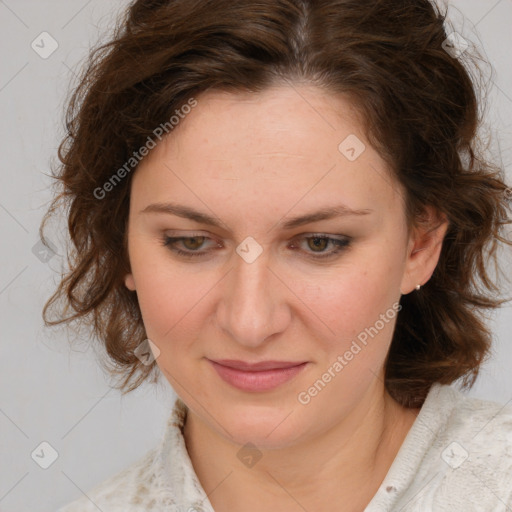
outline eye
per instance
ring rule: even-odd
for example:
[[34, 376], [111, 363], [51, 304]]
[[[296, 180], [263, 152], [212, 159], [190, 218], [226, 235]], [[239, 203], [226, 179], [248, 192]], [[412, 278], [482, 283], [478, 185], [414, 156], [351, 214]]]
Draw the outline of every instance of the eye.
[[[206, 240], [213, 240], [203, 235], [196, 235], [198, 236], [180, 237], [176, 237], [164, 236], [162, 241], [164, 246], [168, 247], [172, 251], [180, 256], [191, 257], [201, 256], [205, 255], [210, 251], [198, 251], [204, 244]], [[181, 249], [176, 246], [181, 243], [185, 250]], [[222, 247], [216, 244], [217, 248]]]
[[[322, 259], [333, 258], [350, 246], [351, 238], [342, 235], [330, 236], [324, 234], [312, 234], [308, 236], [297, 237], [289, 246], [292, 250], [300, 250], [305, 253], [305, 257], [310, 257], [318, 260]], [[179, 256], [187, 258], [206, 256], [214, 249], [218, 249], [224, 247], [220, 243], [210, 238], [203, 235], [194, 235], [186, 237], [173, 237], [165, 235], [162, 240], [162, 244]], [[208, 241], [211, 242], [209, 250], [206, 246]], [[306, 241], [306, 247], [303, 246]], [[331, 246], [331, 250], [327, 249]]]
[[[300, 239], [306, 241], [307, 248], [312, 250], [306, 250], [307, 256], [310, 256], [316, 259], [323, 259], [334, 257], [350, 246], [351, 240], [350, 238], [342, 235], [338, 235], [335, 237], [324, 234], [311, 234]], [[328, 251], [324, 250], [330, 246], [334, 249]], [[290, 247], [294, 248], [297, 246], [293, 243]]]

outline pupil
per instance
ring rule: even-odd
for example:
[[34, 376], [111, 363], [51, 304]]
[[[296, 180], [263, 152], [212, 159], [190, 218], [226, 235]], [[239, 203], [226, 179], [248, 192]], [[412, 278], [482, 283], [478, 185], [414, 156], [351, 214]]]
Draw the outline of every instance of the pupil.
[[317, 238], [319, 237], [311, 239], [312, 240], [315, 247], [318, 248], [324, 249], [327, 242], [327, 240], [323, 238]]
[[[184, 240], [185, 245], [189, 247], [186, 248], [192, 249], [196, 249], [202, 245], [202, 240], [203, 242], [204, 237], [191, 237]], [[191, 244], [190, 245], [190, 246], [187, 245]]]

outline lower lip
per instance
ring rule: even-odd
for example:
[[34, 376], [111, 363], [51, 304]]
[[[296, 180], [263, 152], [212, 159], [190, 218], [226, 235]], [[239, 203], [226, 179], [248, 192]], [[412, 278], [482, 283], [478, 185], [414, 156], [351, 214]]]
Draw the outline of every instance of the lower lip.
[[243, 391], [260, 392], [272, 390], [290, 380], [304, 369], [307, 363], [288, 368], [267, 370], [263, 371], [245, 371], [232, 368], [210, 361], [220, 377], [229, 384]]

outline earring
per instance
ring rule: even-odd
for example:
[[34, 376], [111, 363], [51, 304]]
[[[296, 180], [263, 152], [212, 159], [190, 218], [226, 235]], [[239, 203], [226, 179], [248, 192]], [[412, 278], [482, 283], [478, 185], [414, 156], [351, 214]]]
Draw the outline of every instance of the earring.
[[418, 284], [415, 288], [418, 292], [419, 289], [420, 291], [421, 285]]

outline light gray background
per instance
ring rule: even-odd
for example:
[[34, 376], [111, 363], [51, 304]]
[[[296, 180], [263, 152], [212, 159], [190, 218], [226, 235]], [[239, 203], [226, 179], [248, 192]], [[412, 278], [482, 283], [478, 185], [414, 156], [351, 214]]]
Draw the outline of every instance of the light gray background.
[[[63, 134], [63, 109], [73, 71], [92, 45], [112, 27], [116, 15], [127, 5], [127, 1], [77, 0], [0, 0], [1, 50], [2, 59], [0, 85], [2, 159], [0, 177], [0, 224], [2, 232], [0, 289], [0, 511], [24, 511], [39, 512], [51, 510], [78, 497], [93, 486], [137, 459], [154, 446], [163, 430], [174, 396], [167, 383], [154, 389], [146, 385], [124, 399], [109, 386], [85, 340], [82, 350], [69, 350], [66, 331], [44, 329], [41, 317], [42, 306], [54, 287], [62, 262], [64, 240], [57, 226], [53, 239], [59, 254], [44, 264], [31, 252], [38, 239], [39, 224], [50, 199], [48, 169]], [[456, 30], [477, 45], [493, 66], [492, 85], [485, 125], [493, 137], [490, 149], [503, 160], [511, 183], [512, 75], [510, 56], [512, 45], [512, 0], [458, 0], [450, 3], [449, 19], [453, 21]], [[471, 395], [504, 403], [512, 401], [512, 314], [510, 305], [496, 313], [490, 321], [495, 337], [495, 356], [485, 367]], [[48, 469], [42, 469], [31, 459], [31, 454], [45, 440], [57, 450], [59, 457]], [[43, 31], [50, 33], [60, 46], [49, 58], [43, 60], [30, 46]], [[511, 269], [510, 251], [503, 254], [504, 268]]]

